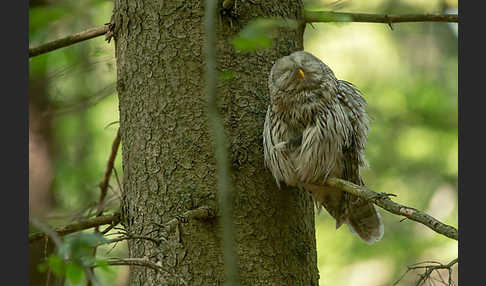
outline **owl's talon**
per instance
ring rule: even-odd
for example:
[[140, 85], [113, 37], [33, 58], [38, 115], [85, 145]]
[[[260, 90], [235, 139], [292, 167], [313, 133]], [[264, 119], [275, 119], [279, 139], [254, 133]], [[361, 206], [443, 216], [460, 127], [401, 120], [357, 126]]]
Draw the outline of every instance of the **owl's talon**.
[[392, 193], [388, 193], [380, 192], [381, 193], [377, 193], [370, 199], [375, 200], [379, 200], [387, 198], [388, 200], [391, 197], [397, 197], [397, 195]]
[[397, 197], [397, 195], [392, 193], [387, 193], [381, 192], [380, 194], [384, 197], [388, 197], [386, 198], [393, 197]]

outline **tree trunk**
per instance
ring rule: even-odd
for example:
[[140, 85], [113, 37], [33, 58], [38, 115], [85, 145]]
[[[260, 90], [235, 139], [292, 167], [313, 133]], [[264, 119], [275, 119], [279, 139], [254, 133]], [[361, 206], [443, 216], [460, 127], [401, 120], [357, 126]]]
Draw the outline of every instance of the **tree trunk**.
[[[160, 226], [189, 210], [204, 206], [215, 209], [217, 215], [215, 165], [212, 143], [206, 116], [206, 96], [204, 92], [204, 6], [204, 1], [116, 0], [114, 13], [119, 103], [124, 176], [122, 209], [123, 223], [129, 233], [163, 240], [159, 245], [147, 240], [129, 240], [129, 255], [133, 258], [145, 258], [161, 265], [170, 276], [145, 267], [131, 266], [130, 285], [181, 285], [180, 278], [190, 285], [222, 285], [224, 276], [220, 231], [217, 219], [180, 222], [176, 228], [168, 233]], [[302, 49], [303, 29], [281, 31], [277, 37], [273, 47], [257, 53], [236, 52], [231, 44], [231, 39], [251, 19], [259, 16], [300, 19], [302, 2], [289, 0], [249, 1], [236, 1], [229, 15], [220, 17], [218, 36], [218, 71], [233, 72], [234, 78], [219, 81], [220, 107], [224, 119], [232, 165], [232, 180], [235, 192], [234, 217], [240, 281], [242, 285], [318, 285], [318, 276], [316, 258], [313, 202], [309, 194], [293, 189], [278, 189], [263, 163], [262, 130], [268, 95], [267, 81], [270, 68], [275, 60], [294, 51]]]

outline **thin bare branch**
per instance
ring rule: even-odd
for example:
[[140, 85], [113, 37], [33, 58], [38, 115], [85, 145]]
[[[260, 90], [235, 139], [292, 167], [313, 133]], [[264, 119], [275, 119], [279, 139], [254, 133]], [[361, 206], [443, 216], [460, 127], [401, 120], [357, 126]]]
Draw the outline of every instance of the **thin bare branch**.
[[442, 264], [438, 265], [431, 265], [419, 266], [409, 267], [409, 269], [416, 269], [425, 268], [425, 272], [424, 273], [420, 275], [420, 278], [416, 284], [417, 286], [422, 285], [428, 280], [433, 272], [442, 269], [447, 269], [449, 273], [449, 277], [448, 282], [449, 283], [445, 285], [450, 285], [451, 279], [451, 273], [452, 269], [451, 268], [458, 262], [458, 258], [456, 258], [449, 263], [445, 265]]
[[458, 22], [458, 14], [406, 14], [402, 15], [380, 14], [353, 13], [326, 11], [313, 11], [305, 10], [304, 15], [305, 21], [306, 23], [321, 22], [355, 22], [378, 23], [383, 23], [387, 24], [409, 22]]
[[[106, 203], [105, 201], [109, 185], [109, 181], [114, 167], [114, 163], [119, 147], [121, 139], [120, 133], [120, 129], [118, 129], [117, 134], [112, 144], [111, 152], [106, 167], [103, 181], [99, 184], [100, 190], [100, 195], [96, 217], [102, 216]], [[92, 251], [93, 253], [93, 257], [96, 256], [97, 248], [98, 247], [94, 246]], [[94, 232], [96, 233], [100, 233], [99, 226], [96, 226]], [[87, 281], [87, 286], [92, 286], [92, 280]], [[93, 267], [89, 267], [88, 271], [93, 271]]]
[[105, 25], [103, 26], [94, 28], [71, 35], [65, 37], [60, 39], [45, 43], [33, 48], [29, 48], [29, 58], [33, 57], [61, 48], [83, 41], [97, 37], [105, 34], [110, 31], [110, 25]]
[[[111, 224], [118, 224], [120, 221], [120, 213], [115, 213], [110, 215], [106, 215], [89, 219], [83, 220], [79, 222], [71, 224], [55, 229], [54, 231], [57, 236], [64, 236], [68, 234], [80, 231], [102, 225]], [[39, 240], [45, 237], [46, 233], [42, 232], [38, 233], [29, 234], [29, 244]]]
[[112, 147], [105, 171], [104, 177], [103, 181], [99, 184], [100, 190], [100, 196], [97, 214], [97, 216], [101, 216], [103, 212], [103, 203], [106, 197], [110, 178], [113, 170], [114, 164], [117, 154], [121, 140], [120, 134], [120, 130], [118, 128], [117, 134], [112, 144]]
[[331, 186], [366, 199], [370, 201], [391, 213], [408, 218], [409, 219], [420, 223], [428, 227], [434, 231], [447, 237], [458, 241], [458, 233], [457, 229], [449, 225], [444, 224], [431, 216], [419, 210], [396, 203], [389, 198], [389, 195], [375, 192], [363, 186], [359, 186], [347, 181], [335, 178], [327, 178], [325, 185]]
[[154, 270], [159, 271], [165, 274], [169, 275], [162, 268], [162, 267], [153, 262], [146, 259], [140, 258], [109, 258], [106, 262], [110, 265], [125, 265], [142, 266], [150, 268]]
[[171, 232], [180, 222], [184, 222], [191, 219], [195, 219], [204, 220], [212, 218], [216, 217], [215, 216], [214, 210], [213, 210], [208, 207], [204, 206], [191, 210], [187, 211], [181, 216], [179, 216], [173, 219], [162, 225], [168, 232]]
[[119, 242], [127, 240], [145, 240], [153, 242], [155, 245], [159, 245], [161, 241], [162, 240], [157, 240], [150, 237], [144, 236], [131, 236], [123, 235], [123, 236], [116, 238], [108, 240], [99, 244], [98, 246], [101, 245], [110, 244]]
[[[304, 20], [306, 23], [321, 22], [358, 22], [379, 23], [383, 23], [391, 25], [392, 23], [415, 22], [458, 22], [458, 14], [408, 14], [402, 15], [380, 14], [353, 13], [326, 11], [313, 11], [305, 10], [304, 15]], [[88, 40], [105, 34], [105, 39], [109, 42], [113, 34], [113, 24], [107, 24], [103, 26], [94, 28], [71, 35], [67, 36], [63, 38], [39, 45], [38, 47], [29, 48], [29, 58], [33, 57], [83, 41]], [[224, 1], [229, 3], [233, 1]]]
[[[456, 258], [447, 264], [443, 264], [439, 262], [433, 261], [425, 261], [417, 263], [407, 266], [407, 269], [397, 281], [392, 285], [397, 285], [404, 277], [408, 273], [414, 270], [420, 270], [424, 269], [425, 271], [421, 274], [419, 274], [420, 278], [417, 282], [416, 286], [424, 285], [428, 280], [435, 280], [431, 276], [435, 270], [441, 280], [436, 280], [444, 285], [451, 286], [453, 284], [452, 277], [452, 267], [458, 263], [458, 258]], [[446, 269], [448, 272], [448, 281], [446, 282], [442, 277], [439, 271], [437, 270]]]
[[[38, 233], [37, 237], [39, 238], [35, 240], [39, 240], [48, 236], [52, 239], [58, 248], [61, 248], [63, 243], [62, 242], [59, 236], [60, 236], [57, 232], [48, 226], [41, 222], [35, 218], [31, 218], [30, 221], [32, 225], [44, 232], [42, 233]], [[31, 240], [31, 236], [29, 236], [29, 243], [34, 242], [32, 241]], [[47, 239], [46, 242], [47, 244]]]

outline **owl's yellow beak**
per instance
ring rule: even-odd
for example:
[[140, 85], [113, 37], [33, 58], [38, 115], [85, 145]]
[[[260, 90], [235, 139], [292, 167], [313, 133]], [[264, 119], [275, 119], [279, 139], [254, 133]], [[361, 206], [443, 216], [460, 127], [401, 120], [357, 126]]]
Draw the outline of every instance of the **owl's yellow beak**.
[[305, 77], [304, 71], [303, 70], [299, 68], [298, 71], [299, 75], [301, 78], [302, 79], [306, 78]]

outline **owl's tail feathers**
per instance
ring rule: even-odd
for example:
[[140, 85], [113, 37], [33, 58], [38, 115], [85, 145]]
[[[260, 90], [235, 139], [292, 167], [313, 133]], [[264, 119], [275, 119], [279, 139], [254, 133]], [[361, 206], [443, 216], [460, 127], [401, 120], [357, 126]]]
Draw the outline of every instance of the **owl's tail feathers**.
[[336, 221], [336, 230], [344, 223], [346, 223], [346, 208], [345, 199], [346, 201], [345, 193], [339, 189], [311, 184], [303, 184], [304, 189], [308, 190], [312, 195], [317, 208], [319, 214], [323, 206], [327, 211]]
[[346, 194], [348, 197], [346, 201], [347, 205], [347, 214], [346, 223], [352, 233], [356, 233], [362, 240], [369, 244], [370, 244], [381, 239], [384, 233], [384, 226], [381, 217], [374, 204], [351, 194]]
[[380, 215], [373, 204], [361, 198], [334, 188], [320, 186], [312, 184], [303, 184], [304, 188], [310, 191], [316, 203], [318, 209], [321, 210], [322, 206], [331, 214], [336, 221], [336, 230], [344, 223], [347, 224], [351, 232], [356, 234], [364, 241], [369, 244], [380, 240], [384, 233], [384, 226]]

